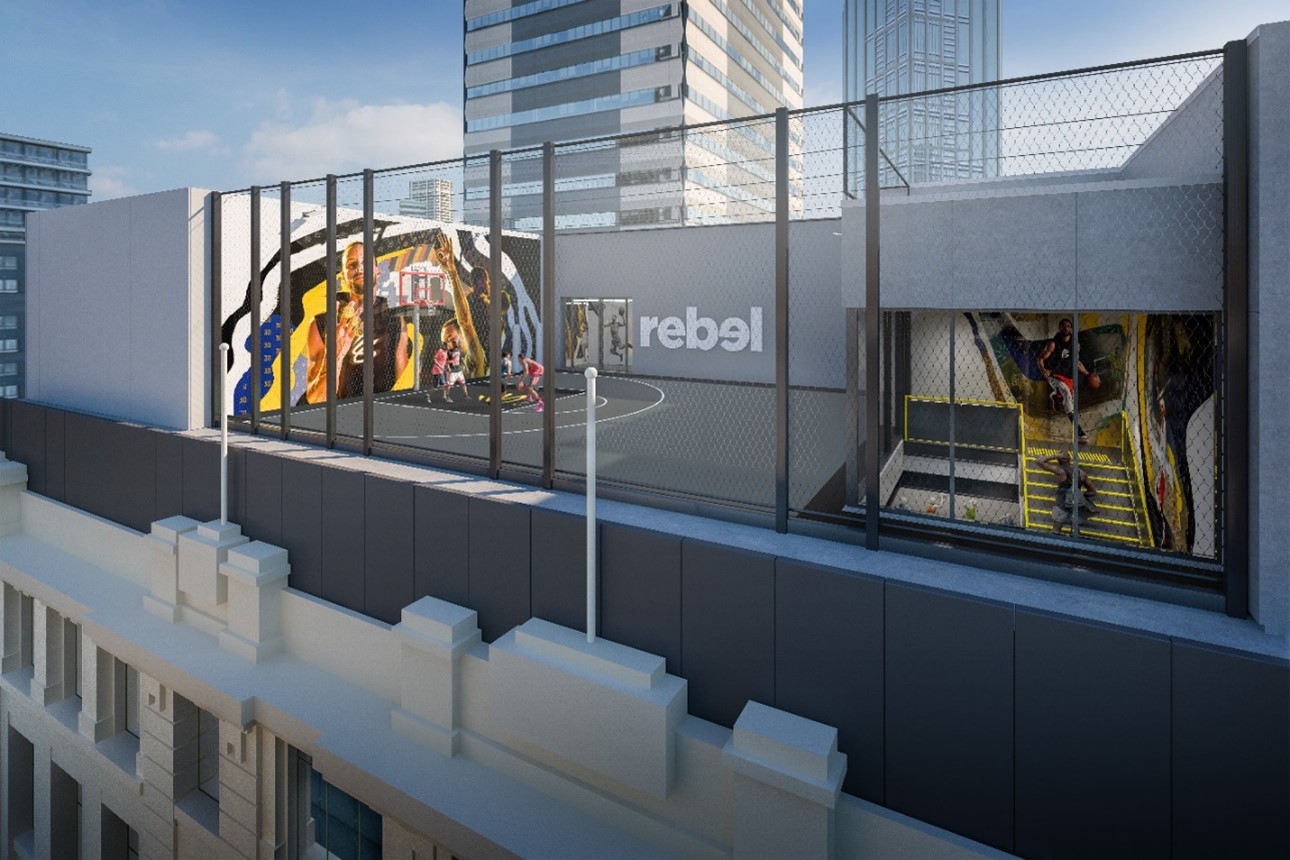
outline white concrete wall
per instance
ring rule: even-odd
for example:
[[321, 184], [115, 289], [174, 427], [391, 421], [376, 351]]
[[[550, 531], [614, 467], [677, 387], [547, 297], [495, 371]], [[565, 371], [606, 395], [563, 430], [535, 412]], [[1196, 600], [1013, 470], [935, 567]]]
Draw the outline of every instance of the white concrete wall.
[[189, 429], [205, 425], [209, 387], [206, 357], [209, 346], [204, 206], [206, 191], [187, 188], [34, 213], [27, 220], [27, 355], [27, 396], [31, 400], [174, 429]]
[[[732, 731], [687, 715], [687, 683], [665, 673], [664, 659], [534, 619], [490, 645], [481, 644], [475, 612], [427, 597], [406, 608], [395, 628], [367, 621], [320, 600], [286, 593], [275, 622], [232, 600], [215, 607], [165, 587], [186, 564], [191, 568], [178, 582], [228, 575], [239, 565], [272, 592], [286, 553], [258, 542], [230, 544], [222, 564], [209, 552], [184, 558], [202, 531], [178, 516], [144, 536], [26, 492], [22, 465], [0, 461], [14, 480], [0, 486], [0, 506], [28, 528], [0, 537], [0, 574], [6, 596], [29, 595], [36, 601], [36, 617], [59, 622], [34, 625], [32, 664], [0, 677], [0, 725], [15, 726], [35, 750], [34, 853], [47, 857], [60, 811], [50, 801], [51, 760], [78, 781], [84, 796], [82, 856], [96, 856], [103, 802], [140, 834], [143, 856], [273, 857], [288, 839], [277, 807], [290, 789], [285, 744], [307, 755], [326, 780], [382, 814], [395, 856], [430, 846], [461, 856], [765, 856], [821, 857], [858, 850], [886, 856], [898, 849], [945, 857], [999, 857], [1003, 854], [840, 794], [847, 759], [837, 751], [836, 729], [750, 702]], [[64, 618], [80, 625], [84, 654], [121, 658], [139, 670], [140, 731], [137, 740], [109, 718], [117, 691], [96, 666], [83, 700], [53, 682]], [[218, 803], [196, 791], [194, 728], [199, 708], [218, 721]], [[244, 642], [281, 628], [285, 647], [266, 655], [226, 647], [226, 630], [240, 629]], [[149, 570], [126, 579], [92, 562], [94, 544]], [[157, 612], [161, 591], [189, 611]], [[0, 845], [6, 845], [18, 826], [0, 817]], [[31, 623], [4, 611], [0, 626]], [[52, 516], [59, 529], [34, 528]]]

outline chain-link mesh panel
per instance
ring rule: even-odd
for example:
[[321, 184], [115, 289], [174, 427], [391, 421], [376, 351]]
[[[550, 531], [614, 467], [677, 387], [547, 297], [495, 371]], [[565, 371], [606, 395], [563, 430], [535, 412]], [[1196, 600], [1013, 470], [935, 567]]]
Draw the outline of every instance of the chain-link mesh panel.
[[[502, 426], [502, 460], [540, 470], [543, 464], [543, 411], [547, 406], [542, 395], [545, 374], [541, 284], [544, 159], [541, 149], [530, 149], [506, 154], [502, 161], [503, 189], [503, 231], [500, 266], [502, 281], [489, 291], [490, 303], [500, 301], [501, 334], [500, 339], [501, 364], [495, 371], [502, 376], [501, 420]], [[485, 404], [492, 393], [485, 391]]]
[[[842, 248], [842, 146], [843, 112], [833, 110], [793, 115], [789, 121], [790, 224], [789, 237], [789, 509], [836, 515], [857, 501], [854, 466], [863, 420], [854, 379], [848, 395], [848, 327], [857, 325], [857, 314], [843, 312], [843, 291], [839, 282], [839, 260]], [[863, 273], [845, 272], [844, 277], [857, 288], [850, 295], [863, 296]]]
[[[598, 449], [602, 480], [768, 508], [774, 500], [774, 122], [757, 120], [676, 132], [666, 131], [558, 148], [556, 162], [557, 226], [561, 228], [558, 345], [564, 371], [558, 379], [557, 426], [556, 469], [581, 475], [585, 467], [585, 385], [580, 370], [593, 363], [605, 372], [599, 380]], [[612, 233], [578, 233], [596, 212], [621, 229]], [[702, 228], [661, 232], [632, 229], [683, 224]]]
[[250, 224], [251, 196], [248, 191], [221, 195], [220, 227], [221, 306], [218, 310], [220, 318], [221, 341], [230, 346], [226, 365], [219, 370], [222, 386], [224, 407], [238, 423], [249, 421], [251, 396], [251, 349], [252, 337], [251, 314]]
[[909, 185], [1094, 170], [1117, 170], [1134, 177], [1181, 169], [1203, 175], [1221, 170], [1221, 57], [1216, 54], [1177, 61], [1161, 62], [1011, 84], [905, 96], [885, 101], [879, 130], [883, 151]]
[[260, 296], [257, 333], [260, 361], [257, 384], [252, 385], [249, 394], [257, 399], [261, 426], [276, 430], [281, 427], [281, 387], [278, 383], [280, 356], [285, 341], [279, 309], [279, 286], [281, 279], [281, 223], [282, 202], [279, 185], [261, 189], [259, 206], [260, 268]]

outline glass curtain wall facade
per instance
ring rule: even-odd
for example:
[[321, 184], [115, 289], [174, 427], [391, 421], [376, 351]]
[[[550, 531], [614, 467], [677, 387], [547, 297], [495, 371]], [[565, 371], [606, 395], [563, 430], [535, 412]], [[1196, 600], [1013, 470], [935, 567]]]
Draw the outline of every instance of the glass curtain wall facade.
[[24, 393], [25, 355], [25, 217], [28, 212], [87, 202], [90, 193], [87, 184], [90, 173], [88, 162], [89, 148], [15, 136], [0, 133], [0, 397], [21, 397]]
[[[676, 127], [771, 113], [780, 107], [799, 108], [803, 105], [802, 10], [797, 0], [694, 0], [688, 3], [586, 2], [579, 0], [540, 0], [499, 9], [494, 0], [467, 0], [465, 7], [465, 220], [476, 224], [488, 212], [486, 152], [624, 134], [631, 137], [587, 146], [578, 170], [560, 176], [557, 229], [667, 226], [685, 223], [727, 223], [773, 217], [774, 141], [750, 127], [679, 131]], [[542, 222], [540, 159], [508, 163], [503, 188], [505, 228], [537, 230]], [[795, 176], [800, 185], [800, 155]]]
[[[848, 102], [861, 101], [869, 92], [888, 97], [999, 80], [1000, 64], [1000, 6], [998, 0], [846, 0], [845, 96]], [[998, 172], [999, 142], [999, 102], [996, 90], [985, 88], [900, 104], [900, 109], [884, 112], [880, 133], [884, 152], [907, 183], [947, 181], [995, 176]], [[849, 176], [859, 176], [859, 169], [851, 169]]]

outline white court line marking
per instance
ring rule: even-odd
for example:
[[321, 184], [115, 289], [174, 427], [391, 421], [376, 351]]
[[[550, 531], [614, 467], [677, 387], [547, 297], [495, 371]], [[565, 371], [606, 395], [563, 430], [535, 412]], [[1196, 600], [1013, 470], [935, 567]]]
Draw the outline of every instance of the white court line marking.
[[[666, 397], [660, 388], [649, 383], [633, 380], [632, 384], [641, 385], [654, 389], [659, 395], [658, 400], [637, 410], [619, 415], [596, 419], [598, 424], [642, 414], [660, 405]], [[389, 440], [466, 438], [487, 437], [490, 433], [455, 433], [453, 434], [383, 435], [378, 438]], [[542, 432], [542, 427], [524, 429], [503, 430], [503, 435], [518, 435], [527, 433]], [[585, 421], [567, 424], [557, 424], [555, 429], [585, 427]], [[420, 409], [427, 408], [379, 401], [373, 405], [393, 406]], [[607, 398], [597, 395], [597, 407], [608, 402]], [[574, 412], [585, 412], [585, 408]], [[581, 396], [585, 401], [585, 392]], [[566, 396], [580, 396], [575, 394]], [[450, 411], [441, 409], [436, 411]]]

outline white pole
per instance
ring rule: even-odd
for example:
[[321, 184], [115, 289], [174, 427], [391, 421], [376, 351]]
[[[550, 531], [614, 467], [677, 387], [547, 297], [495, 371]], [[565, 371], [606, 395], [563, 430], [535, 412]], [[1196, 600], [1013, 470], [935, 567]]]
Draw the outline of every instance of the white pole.
[[226, 401], [226, 387], [228, 344], [220, 343], [220, 394], [221, 414], [220, 418], [221, 432], [220, 479], [221, 496], [220, 519], [221, 525], [226, 525], [228, 521], [228, 450], [227, 446], [228, 434], [228, 405]]
[[587, 599], [586, 614], [587, 643], [595, 643], [596, 635], [596, 438], [595, 432], [596, 388], [597, 372], [595, 366], [586, 368], [587, 394], [586, 467], [586, 593]]

